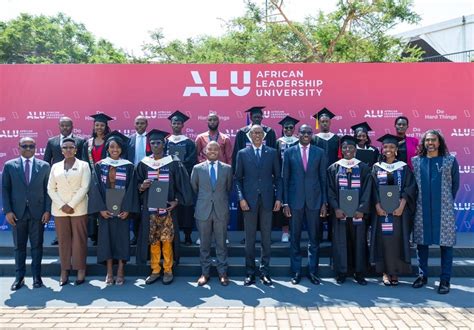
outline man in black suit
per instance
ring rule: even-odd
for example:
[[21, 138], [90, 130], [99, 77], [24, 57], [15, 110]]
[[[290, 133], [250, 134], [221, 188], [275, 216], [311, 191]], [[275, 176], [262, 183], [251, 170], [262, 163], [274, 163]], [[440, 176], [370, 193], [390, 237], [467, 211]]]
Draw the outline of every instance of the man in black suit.
[[272, 211], [279, 211], [281, 206], [281, 175], [278, 154], [276, 149], [263, 145], [264, 131], [261, 125], [254, 125], [250, 130], [250, 137], [253, 145], [239, 151], [237, 154], [235, 174], [236, 186], [239, 201], [244, 217], [246, 264], [247, 277], [243, 283], [247, 286], [255, 283], [255, 246], [257, 226], [258, 221], [260, 225], [262, 252], [260, 266], [260, 277], [264, 285], [271, 285], [272, 281], [269, 275], [269, 266], [271, 250], [271, 239]]
[[302, 260], [300, 248], [300, 241], [303, 221], [306, 219], [309, 240], [308, 247], [308, 277], [313, 284], [320, 285], [320, 279], [316, 276], [319, 262], [319, 242], [320, 216], [325, 218], [327, 201], [326, 184], [326, 171], [327, 165], [324, 151], [320, 148], [310, 144], [312, 139], [313, 132], [309, 125], [302, 125], [299, 130], [299, 144], [289, 148], [284, 153], [282, 174], [283, 186], [284, 215], [290, 218], [290, 257], [293, 276], [291, 282], [297, 285], [301, 279], [301, 268]]
[[[61, 117], [59, 120], [59, 126], [60, 134], [49, 139], [47, 143], [43, 159], [51, 166], [56, 163], [62, 161], [64, 158], [61, 147], [62, 141], [66, 138], [73, 138], [75, 141], [77, 151], [76, 156], [77, 159], [82, 159], [82, 152], [84, 141], [85, 140], [73, 134], [73, 120], [69, 117]], [[51, 245], [58, 245], [57, 237], [55, 237], [51, 243]]]
[[6, 219], [12, 228], [15, 250], [16, 277], [10, 290], [19, 290], [24, 284], [24, 278], [26, 270], [26, 248], [29, 237], [31, 247], [33, 287], [38, 288], [42, 287], [41, 270], [41, 265], [43, 250], [43, 240], [44, 226], [50, 218], [51, 201], [47, 193], [47, 187], [50, 170], [49, 164], [41, 160], [34, 158], [36, 146], [35, 142], [32, 138], [27, 137], [20, 139], [19, 146], [21, 157], [5, 162], [2, 177], [2, 189], [3, 209]]
[[[129, 141], [127, 149], [127, 159], [131, 162], [136, 166], [139, 164], [144, 157], [151, 155], [151, 150], [147, 136], [148, 119], [144, 116], [140, 115], [135, 118], [134, 124], [136, 132], [129, 136]], [[133, 220], [133, 231], [134, 237], [130, 241], [130, 245], [137, 245], [137, 240], [141, 216], [139, 212], [138, 214], [132, 214], [130, 218]]]

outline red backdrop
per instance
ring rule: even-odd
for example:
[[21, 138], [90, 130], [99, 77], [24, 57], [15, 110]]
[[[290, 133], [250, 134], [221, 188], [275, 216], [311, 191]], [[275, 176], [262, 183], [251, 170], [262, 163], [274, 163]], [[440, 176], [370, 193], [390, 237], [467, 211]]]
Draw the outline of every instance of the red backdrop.
[[133, 133], [133, 121], [136, 115], [141, 114], [149, 118], [150, 127], [169, 130], [168, 115], [178, 109], [188, 114], [192, 119], [186, 123], [185, 132], [191, 139], [206, 129], [206, 116], [211, 110], [221, 115], [221, 128], [232, 136], [246, 121], [244, 110], [252, 106], [266, 106], [264, 123], [275, 128], [280, 134], [279, 120], [288, 114], [300, 119], [301, 123], [314, 124], [313, 114], [325, 106], [338, 115], [332, 122], [333, 130], [342, 135], [350, 132], [350, 125], [367, 120], [375, 131], [372, 138], [388, 132], [394, 133], [394, 118], [402, 114], [410, 118], [409, 135], [420, 137], [425, 130], [433, 128], [442, 130], [451, 152], [455, 153], [460, 164], [461, 176], [461, 187], [455, 203], [458, 231], [473, 231], [474, 198], [470, 190], [474, 185], [474, 160], [471, 154], [474, 134], [474, 123], [471, 116], [474, 104], [474, 64], [432, 63], [401, 64], [287, 64], [257, 65], [0, 65], [0, 167], [7, 160], [18, 156], [17, 144], [20, 137], [31, 136], [37, 139], [38, 157], [42, 157], [47, 139], [58, 134], [58, 118], [64, 115], [73, 117], [76, 134], [87, 136], [91, 133], [92, 123], [88, 115], [98, 112], [104, 112], [117, 118], [110, 125], [112, 129], [119, 129], [126, 133]]

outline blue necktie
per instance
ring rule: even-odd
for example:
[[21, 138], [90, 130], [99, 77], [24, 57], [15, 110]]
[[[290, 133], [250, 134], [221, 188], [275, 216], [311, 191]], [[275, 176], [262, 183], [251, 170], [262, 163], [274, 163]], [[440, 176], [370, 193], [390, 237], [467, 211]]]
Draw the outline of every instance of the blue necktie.
[[213, 161], [211, 162], [210, 163], [210, 178], [211, 184], [213, 189], [215, 189], [217, 181], [217, 177], [215, 168], [214, 167], [215, 162]]
[[135, 162], [136, 164], [140, 162], [145, 156], [145, 151], [144, 136], [142, 135], [138, 135], [139, 139], [138, 144], [136, 148], [136, 160]]
[[258, 147], [256, 150], [256, 154], [257, 160], [259, 163], [261, 159], [260, 150]]
[[30, 181], [30, 161], [31, 160], [27, 159], [25, 161], [25, 167], [24, 171], [26, 184], [29, 185]]

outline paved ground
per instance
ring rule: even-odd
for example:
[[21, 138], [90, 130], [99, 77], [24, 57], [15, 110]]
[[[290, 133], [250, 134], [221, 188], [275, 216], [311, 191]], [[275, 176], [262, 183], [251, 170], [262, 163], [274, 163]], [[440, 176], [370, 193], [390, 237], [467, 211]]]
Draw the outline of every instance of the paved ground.
[[351, 281], [339, 286], [331, 279], [323, 279], [322, 286], [315, 286], [305, 279], [297, 286], [291, 285], [287, 278], [276, 278], [273, 287], [266, 287], [261, 284], [244, 288], [241, 277], [234, 279], [229, 287], [221, 287], [214, 277], [206, 287], [196, 287], [195, 278], [179, 277], [170, 287], [159, 283], [146, 287], [142, 279], [128, 278], [124, 286], [105, 287], [102, 278], [88, 278], [88, 283], [78, 287], [71, 284], [62, 288], [58, 286], [57, 278], [44, 278], [45, 287], [32, 290], [31, 279], [26, 280], [27, 286], [16, 292], [10, 292], [9, 287], [14, 278], [1, 277], [0, 282], [0, 329], [19, 327], [36, 328], [42, 327], [71, 328], [193, 328], [293, 328], [333, 328], [337, 327], [350, 329], [367, 328], [404, 328], [433, 329], [457, 328], [474, 329], [474, 278], [453, 278], [451, 294], [441, 295], [436, 293], [437, 280], [432, 279], [426, 288], [415, 290], [410, 287], [412, 278], [403, 279], [399, 287], [385, 287], [376, 279], [370, 279], [368, 287], [362, 287]]

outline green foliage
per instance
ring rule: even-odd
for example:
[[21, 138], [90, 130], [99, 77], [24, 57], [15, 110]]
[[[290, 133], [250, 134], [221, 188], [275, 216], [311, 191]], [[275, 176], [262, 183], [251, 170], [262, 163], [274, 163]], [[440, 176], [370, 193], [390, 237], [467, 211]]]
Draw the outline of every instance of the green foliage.
[[54, 17], [38, 16], [22, 14], [16, 19], [6, 22], [0, 22], [0, 63], [127, 63], [127, 55], [122, 51], [117, 49], [109, 42], [103, 39], [96, 40], [94, 36], [88, 31], [83, 24], [77, 23], [70, 18], [61, 13]]

